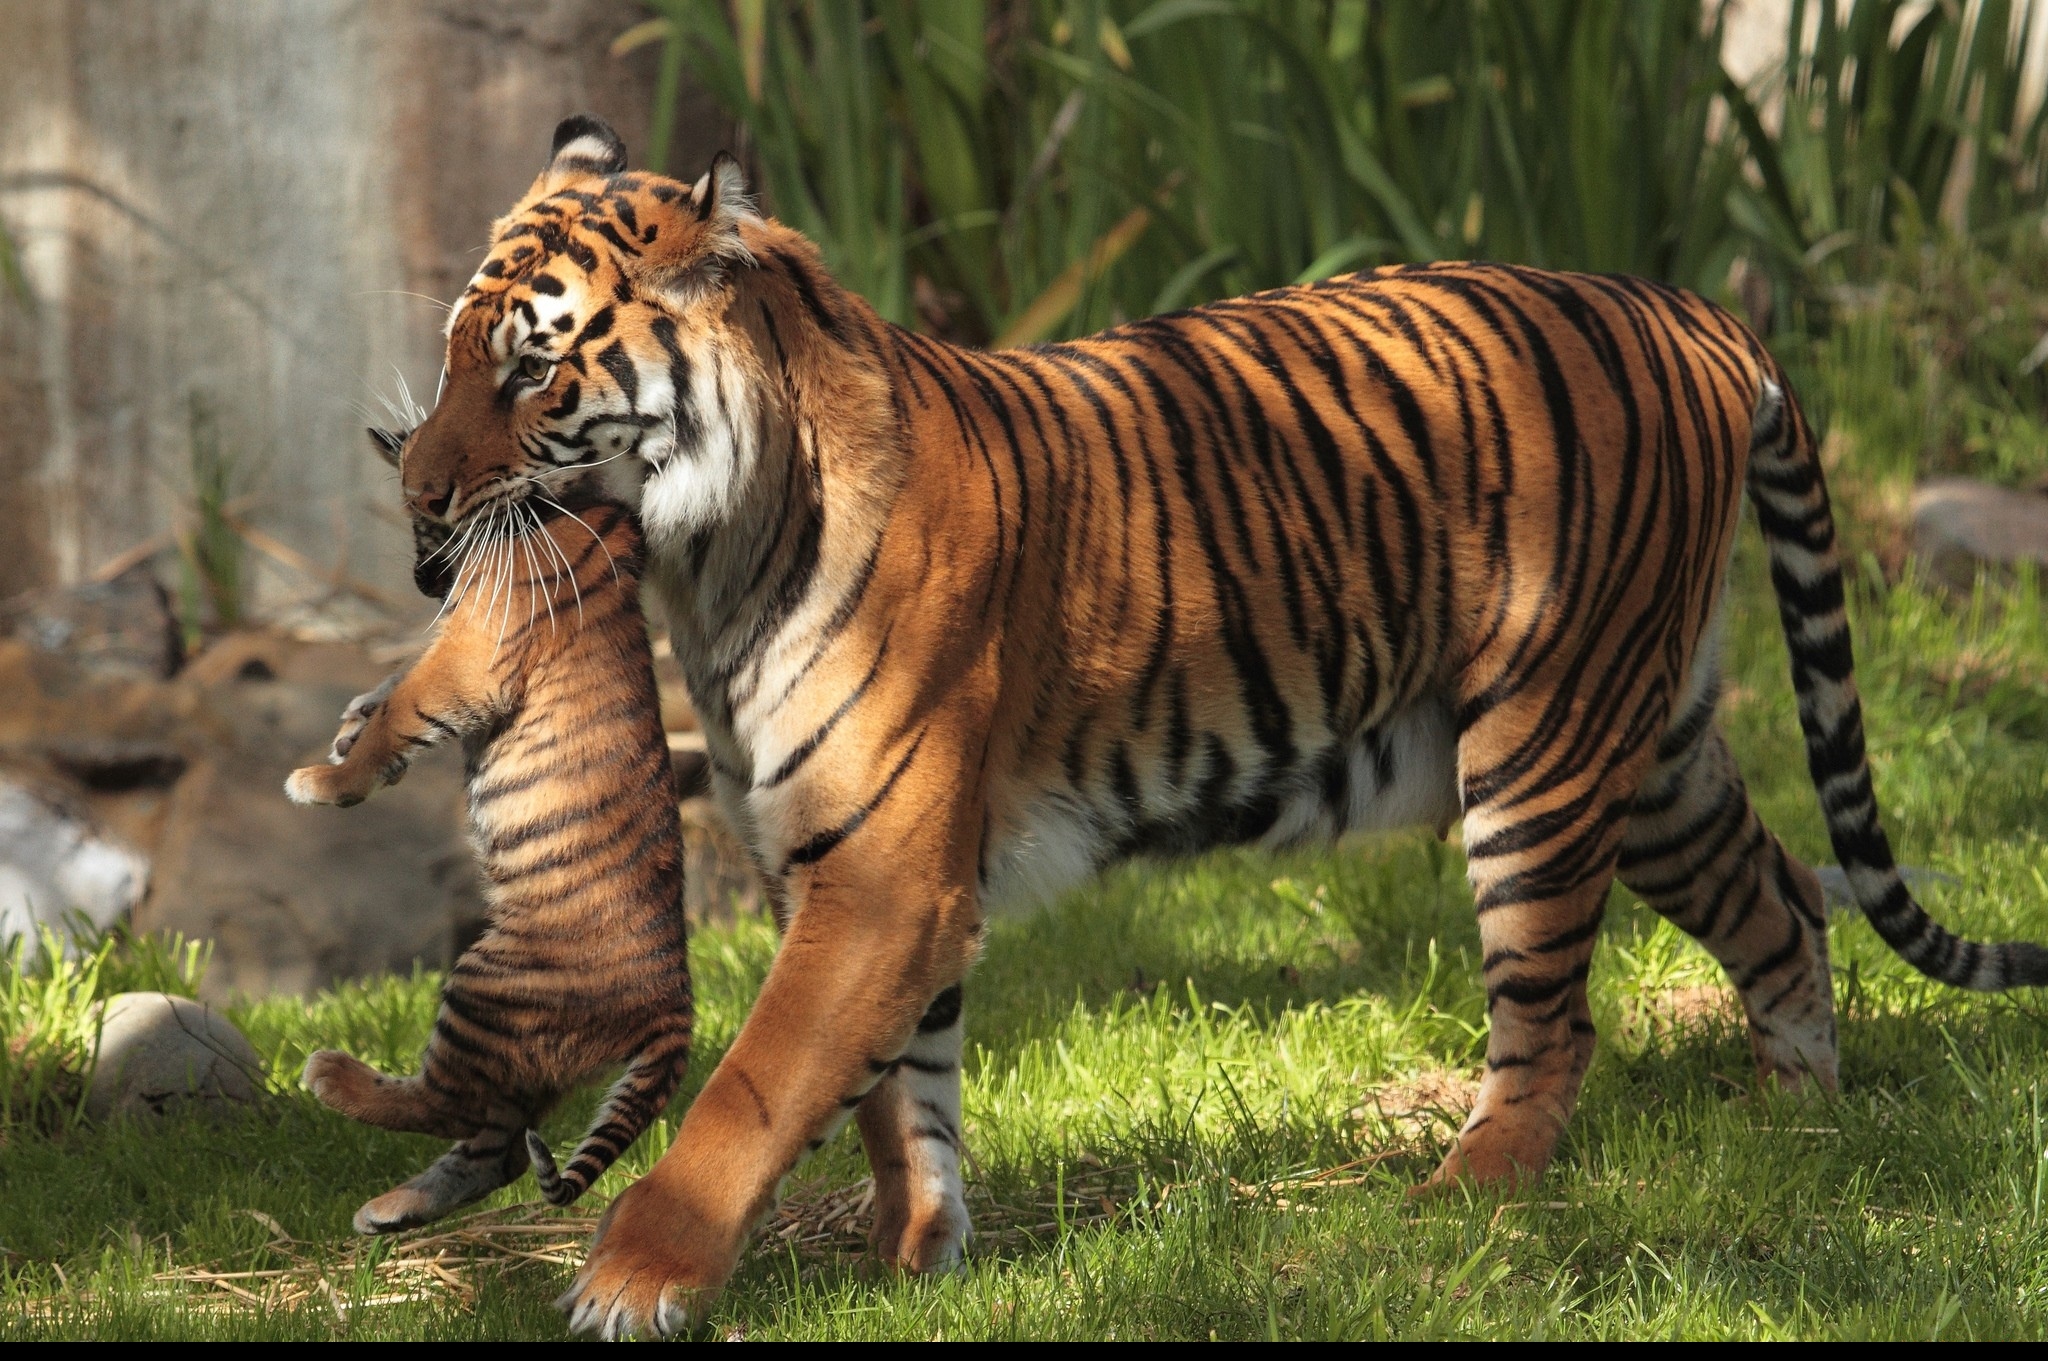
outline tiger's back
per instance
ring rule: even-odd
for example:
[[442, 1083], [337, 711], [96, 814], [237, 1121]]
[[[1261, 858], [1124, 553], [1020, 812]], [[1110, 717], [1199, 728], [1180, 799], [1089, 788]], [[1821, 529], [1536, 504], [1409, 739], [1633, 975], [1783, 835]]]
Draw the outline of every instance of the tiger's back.
[[[1475, 266], [1390, 269], [1216, 304], [1025, 352], [931, 354], [917, 338], [893, 335], [921, 449], [945, 449], [966, 466], [927, 474], [984, 482], [990, 502], [1034, 507], [986, 588], [1007, 621], [1003, 726], [986, 889], [991, 902], [1038, 897], [1127, 854], [1249, 841], [1280, 844], [1362, 828], [1446, 825], [1461, 813], [1459, 739], [1504, 697], [1551, 689], [1558, 706], [1627, 704], [1602, 720], [1653, 742], [1659, 714], [1675, 708], [1713, 608], [1731, 539], [1752, 414], [1770, 379], [1742, 328], [1699, 298], [1640, 281]], [[1527, 780], [1545, 761], [1520, 738], [1509, 753], [1464, 752], [1465, 794]], [[1640, 695], [1602, 694], [1597, 655], [1620, 672], [1655, 674]], [[1659, 517], [1673, 497], [1696, 514]], [[977, 467], [974, 429], [989, 448]], [[1670, 391], [1668, 406], [1637, 394]]]

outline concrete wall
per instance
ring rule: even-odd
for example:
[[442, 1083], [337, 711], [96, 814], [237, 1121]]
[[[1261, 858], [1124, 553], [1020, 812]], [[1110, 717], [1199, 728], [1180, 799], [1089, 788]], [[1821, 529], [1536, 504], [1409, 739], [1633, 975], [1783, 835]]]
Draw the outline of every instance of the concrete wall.
[[[314, 561], [408, 598], [407, 546], [387, 470], [367, 453], [360, 429], [401, 374], [430, 403], [439, 366], [439, 307], [472, 275], [488, 228], [543, 164], [554, 122], [583, 109], [611, 119], [636, 149], [646, 141], [656, 47], [614, 60], [607, 44], [647, 12], [622, 0], [0, 0], [0, 217], [19, 247], [34, 306], [0, 301], [0, 598], [28, 585], [73, 581], [169, 526], [187, 495], [195, 423], [212, 425], [243, 490], [254, 492], [253, 523]], [[674, 137], [673, 168], [693, 174], [730, 135], [712, 108], [689, 98]], [[259, 557], [258, 594], [273, 612], [323, 592], [318, 582]]]

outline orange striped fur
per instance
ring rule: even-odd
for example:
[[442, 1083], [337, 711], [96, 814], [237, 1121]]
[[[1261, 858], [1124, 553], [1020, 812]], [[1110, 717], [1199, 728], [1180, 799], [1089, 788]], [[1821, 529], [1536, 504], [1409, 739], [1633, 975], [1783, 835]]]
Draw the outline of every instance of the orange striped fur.
[[595, 119], [571, 119], [450, 320], [446, 391], [407, 454], [412, 504], [455, 517], [508, 489], [604, 475], [638, 497], [650, 569], [707, 735], [716, 794], [767, 874], [786, 937], [751, 1015], [654, 1170], [615, 1201], [565, 1302], [575, 1327], [615, 1334], [677, 1328], [720, 1288], [785, 1173], [853, 1113], [876, 1175], [875, 1250], [920, 1271], [957, 1262], [968, 1230], [959, 1177], [962, 987], [993, 905], [1040, 900], [1121, 858], [1461, 819], [1480, 921], [1491, 1029], [1478, 1104], [1432, 1183], [1527, 1179], [1547, 1164], [1594, 1050], [1584, 982], [1607, 892], [1617, 873], [1724, 962], [1747, 1010], [1761, 1073], [1795, 1085], [1836, 1079], [1825, 927], [1816, 880], [1757, 822], [1713, 721], [1717, 609], [1745, 488], [1771, 551], [1813, 773], [1854, 890], [1880, 934], [1931, 976], [1987, 988], [2048, 980], [2048, 953], [1963, 943], [1926, 918], [1898, 878], [1872, 800], [1826, 493], [1810, 433], [1776, 364], [1739, 322], [1696, 296], [1641, 280], [1467, 264], [1387, 269], [1200, 307], [1061, 344], [982, 354], [900, 330], [836, 284], [801, 235], [751, 212], [729, 159], [691, 186], [627, 170], [623, 145]]
[[[437, 636], [416, 665], [350, 706], [330, 764], [296, 770], [285, 787], [295, 802], [351, 805], [401, 778], [417, 752], [448, 738], [465, 744], [472, 837], [487, 886], [488, 928], [452, 967], [419, 1075], [395, 1080], [336, 1050], [311, 1057], [304, 1079], [323, 1103], [367, 1124], [461, 1140], [421, 1175], [363, 1205], [354, 1222], [361, 1233], [388, 1232], [426, 1222], [515, 1180], [531, 1163], [549, 1201], [572, 1203], [666, 1106], [686, 1066], [694, 1021], [682, 903], [682, 860], [674, 783], [638, 598], [642, 545], [630, 511], [570, 495], [487, 505], [454, 532], [430, 519], [422, 526], [417, 578], [430, 593], [449, 595]], [[559, 1170], [534, 1126], [566, 1091], [620, 1062], [627, 1064], [573, 1158]]]

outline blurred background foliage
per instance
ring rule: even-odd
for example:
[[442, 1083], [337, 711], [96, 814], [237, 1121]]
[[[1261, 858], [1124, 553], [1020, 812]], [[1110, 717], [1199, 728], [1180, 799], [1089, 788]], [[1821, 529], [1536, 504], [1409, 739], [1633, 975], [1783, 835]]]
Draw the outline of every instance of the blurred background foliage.
[[2006, 0], [1792, 0], [1784, 63], [1742, 86], [1723, 67], [1721, 6], [1692, 0], [649, 0], [652, 18], [621, 35], [615, 51], [661, 43], [664, 80], [646, 163], [687, 175], [696, 167], [664, 166], [674, 96], [687, 69], [738, 118], [766, 208], [814, 238], [841, 279], [897, 322], [972, 343], [1017, 343], [1081, 333], [1126, 318], [1382, 262], [1471, 257], [1650, 275], [1740, 304], [1763, 329], [1821, 337], [1897, 270], [1898, 251], [1945, 243], [2000, 255], [2037, 246], [2048, 194], [2043, 113], [2022, 98], [2022, 66], [2035, 11]]

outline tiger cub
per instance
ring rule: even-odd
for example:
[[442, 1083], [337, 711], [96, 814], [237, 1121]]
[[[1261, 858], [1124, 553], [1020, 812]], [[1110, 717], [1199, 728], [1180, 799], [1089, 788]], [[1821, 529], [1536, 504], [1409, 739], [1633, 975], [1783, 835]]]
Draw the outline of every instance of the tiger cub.
[[[461, 738], [466, 749], [471, 833], [486, 884], [488, 928], [452, 967], [418, 1077], [394, 1079], [337, 1050], [313, 1054], [303, 1079], [323, 1103], [365, 1124], [461, 1140], [422, 1174], [363, 1205], [353, 1220], [359, 1233], [385, 1233], [427, 1222], [515, 1180], [530, 1162], [546, 1198], [559, 1206], [574, 1202], [668, 1103], [685, 1068], [694, 1023], [682, 897], [683, 862], [676, 793], [638, 597], [643, 545], [631, 513], [609, 500], [569, 494], [490, 502], [451, 533], [422, 518], [416, 525], [416, 581], [446, 602], [437, 637], [414, 666], [350, 705], [328, 765], [295, 770], [284, 789], [296, 803], [352, 805], [402, 777], [415, 753], [445, 738]], [[560, 1170], [534, 1126], [565, 1091], [621, 1060], [628, 1064], [575, 1155]], [[373, 432], [392, 454], [400, 439]]]

